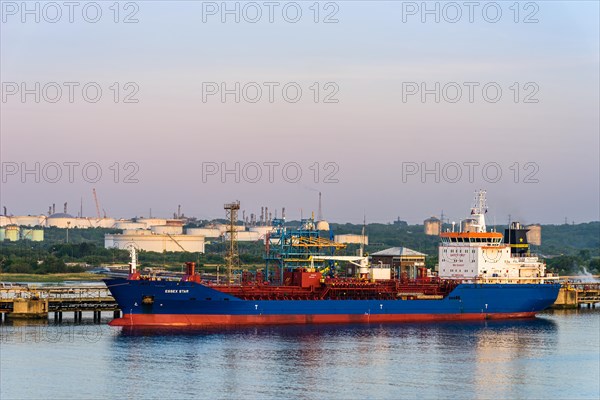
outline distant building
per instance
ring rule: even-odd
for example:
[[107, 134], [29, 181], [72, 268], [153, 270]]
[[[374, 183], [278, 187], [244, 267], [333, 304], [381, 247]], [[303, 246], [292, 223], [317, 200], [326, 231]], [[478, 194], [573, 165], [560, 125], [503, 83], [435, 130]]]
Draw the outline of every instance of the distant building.
[[437, 218], [432, 216], [432, 217], [425, 220], [424, 223], [424, 232], [426, 235], [439, 236], [439, 235], [441, 231], [441, 221]]
[[371, 254], [371, 262], [376, 265], [379, 264], [390, 267], [398, 277], [404, 273], [410, 278], [417, 278], [418, 268], [425, 267], [425, 261], [426, 255], [411, 249], [404, 247], [394, 247], [379, 251]]

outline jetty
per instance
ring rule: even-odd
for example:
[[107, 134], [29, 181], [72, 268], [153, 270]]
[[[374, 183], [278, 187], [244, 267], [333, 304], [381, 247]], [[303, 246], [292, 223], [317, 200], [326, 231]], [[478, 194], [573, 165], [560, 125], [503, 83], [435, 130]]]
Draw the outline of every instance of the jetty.
[[6, 318], [15, 319], [47, 319], [49, 315], [53, 314], [56, 321], [62, 321], [63, 313], [72, 313], [76, 322], [82, 320], [84, 312], [91, 312], [95, 321], [100, 321], [102, 312], [112, 312], [115, 318], [120, 317], [120, 309], [105, 285], [93, 286], [44, 286], [40, 287], [24, 285], [1, 284], [0, 289], [0, 322]]
[[562, 309], [573, 309], [585, 307], [590, 308], [595, 308], [596, 304], [600, 302], [600, 283], [596, 282], [591, 283], [581, 282], [565, 282], [563, 283], [556, 301], [553, 306], [553, 308]]

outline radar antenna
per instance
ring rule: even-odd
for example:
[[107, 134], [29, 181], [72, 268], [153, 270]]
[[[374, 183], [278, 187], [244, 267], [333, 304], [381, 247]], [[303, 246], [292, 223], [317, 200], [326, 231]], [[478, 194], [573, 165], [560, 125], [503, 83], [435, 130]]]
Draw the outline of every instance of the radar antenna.
[[475, 197], [474, 206], [471, 210], [471, 216], [475, 223], [472, 225], [476, 232], [486, 232], [485, 215], [487, 212], [486, 190], [480, 190], [475, 192]]

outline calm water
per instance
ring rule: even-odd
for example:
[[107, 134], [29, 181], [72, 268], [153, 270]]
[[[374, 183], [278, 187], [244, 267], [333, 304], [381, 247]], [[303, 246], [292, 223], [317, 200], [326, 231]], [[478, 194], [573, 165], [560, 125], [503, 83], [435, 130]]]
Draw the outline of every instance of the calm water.
[[533, 320], [502, 322], [350, 326], [278, 327], [238, 329], [225, 332], [195, 331], [134, 331], [83, 322], [75, 325], [66, 319], [60, 326], [51, 321], [46, 325], [3, 325], [0, 348], [0, 399], [79, 398], [199, 398], [249, 399], [290, 398], [324, 399], [375, 398], [389, 399], [410, 398], [437, 399], [477, 398], [598, 399], [600, 394], [600, 310], [550, 311]]

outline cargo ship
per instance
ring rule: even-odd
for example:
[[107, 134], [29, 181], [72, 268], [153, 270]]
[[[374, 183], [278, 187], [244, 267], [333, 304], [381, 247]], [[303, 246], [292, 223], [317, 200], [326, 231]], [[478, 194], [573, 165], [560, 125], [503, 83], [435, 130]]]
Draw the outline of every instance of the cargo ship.
[[[300, 227], [294, 229], [287, 227], [283, 219], [273, 221], [274, 229], [265, 237], [266, 267], [256, 273], [242, 272], [237, 280], [228, 272], [225, 282], [208, 280], [197, 272], [195, 263], [186, 263], [185, 275], [177, 279], [138, 273], [135, 247], [131, 247], [131, 263], [129, 277], [106, 279], [106, 284], [122, 310], [123, 316], [110, 322], [112, 326], [163, 326], [218, 327], [278, 324], [371, 323], [529, 318], [552, 305], [556, 299], [560, 288], [557, 277], [545, 272], [545, 264], [529, 253], [525, 230], [517, 223], [511, 224], [504, 234], [486, 231], [485, 218], [487, 208], [484, 191], [479, 191], [467, 225], [440, 233], [438, 273], [420, 266], [413, 277], [395, 270], [392, 266], [372, 265], [362, 246], [357, 256], [334, 255], [341, 246], [322, 231], [313, 218], [301, 221]], [[232, 217], [229, 260], [233, 260], [235, 233]], [[338, 265], [344, 261], [350, 266], [342, 277]]]

